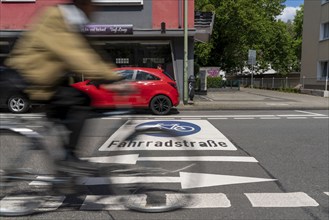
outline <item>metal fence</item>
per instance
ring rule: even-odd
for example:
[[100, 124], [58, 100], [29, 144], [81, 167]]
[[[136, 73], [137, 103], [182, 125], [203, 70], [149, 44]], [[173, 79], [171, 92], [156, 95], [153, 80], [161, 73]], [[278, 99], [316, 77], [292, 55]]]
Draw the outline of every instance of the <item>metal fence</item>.
[[328, 86], [329, 86], [325, 79], [321, 79], [306, 77], [283, 77], [279, 78], [275, 77], [268, 78], [270, 77], [259, 78], [261, 77], [255, 78], [253, 80], [253, 84], [250, 77], [246, 78], [240, 78], [240, 82], [241, 86], [246, 87], [250, 87], [268, 89], [307, 89], [322, 90], [326, 90], [326, 85], [328, 91]]

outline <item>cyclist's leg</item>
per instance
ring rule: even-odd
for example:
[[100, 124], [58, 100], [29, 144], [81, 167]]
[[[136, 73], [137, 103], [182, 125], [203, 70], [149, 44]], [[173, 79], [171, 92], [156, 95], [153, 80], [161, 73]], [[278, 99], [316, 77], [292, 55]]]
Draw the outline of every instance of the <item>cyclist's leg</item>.
[[48, 107], [47, 112], [47, 117], [51, 120], [55, 120], [63, 124], [67, 128], [70, 133], [68, 143], [63, 143], [66, 151], [67, 152], [64, 160], [77, 160], [76, 152], [77, 148], [78, 141], [84, 124], [90, 113], [90, 109], [89, 105], [90, 101], [88, 96], [77, 90], [72, 87], [67, 86], [63, 86], [58, 88]]

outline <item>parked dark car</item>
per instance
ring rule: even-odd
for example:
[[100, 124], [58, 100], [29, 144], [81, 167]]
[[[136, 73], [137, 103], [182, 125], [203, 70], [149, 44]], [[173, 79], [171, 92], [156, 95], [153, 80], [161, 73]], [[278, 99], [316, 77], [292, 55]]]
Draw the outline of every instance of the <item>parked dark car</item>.
[[31, 103], [27, 96], [23, 91], [22, 93], [22, 84], [19, 76], [18, 75], [7, 68], [2, 66], [0, 66], [0, 108], [5, 108], [14, 113], [23, 113], [27, 112], [30, 108], [31, 107]]

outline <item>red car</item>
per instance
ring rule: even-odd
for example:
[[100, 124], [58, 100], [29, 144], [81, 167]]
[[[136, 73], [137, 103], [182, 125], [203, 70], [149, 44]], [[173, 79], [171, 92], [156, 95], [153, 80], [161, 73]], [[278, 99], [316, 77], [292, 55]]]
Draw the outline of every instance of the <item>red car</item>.
[[126, 80], [129, 80], [137, 88], [138, 94], [120, 95], [95, 86], [91, 80], [88, 80], [72, 84], [72, 86], [89, 95], [92, 101], [91, 106], [98, 108], [122, 108], [126, 107], [139, 108], [149, 108], [154, 114], [161, 115], [168, 114], [173, 106], [177, 106], [179, 103], [179, 95], [176, 83], [171, 77], [159, 69], [150, 68], [128, 67], [121, 68], [116, 68], [115, 71], [124, 76]]

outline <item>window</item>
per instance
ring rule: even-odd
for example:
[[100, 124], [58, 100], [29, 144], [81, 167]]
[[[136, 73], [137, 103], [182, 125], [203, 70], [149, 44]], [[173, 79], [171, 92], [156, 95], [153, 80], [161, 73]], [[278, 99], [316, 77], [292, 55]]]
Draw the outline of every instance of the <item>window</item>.
[[92, 0], [95, 4], [99, 4], [112, 5], [143, 5], [143, 0]]
[[136, 81], [140, 81], [153, 80], [159, 80], [159, 78], [153, 75], [142, 71], [138, 71], [136, 78]]
[[320, 79], [324, 79], [329, 76], [329, 61], [324, 61], [320, 62]]
[[132, 80], [133, 79], [134, 71], [132, 70], [122, 70], [124, 71], [119, 71], [119, 75], [120, 74], [127, 80]]
[[322, 32], [321, 34], [322, 38], [321, 40], [329, 39], [329, 22], [325, 23], [324, 22], [321, 26], [321, 32]]

